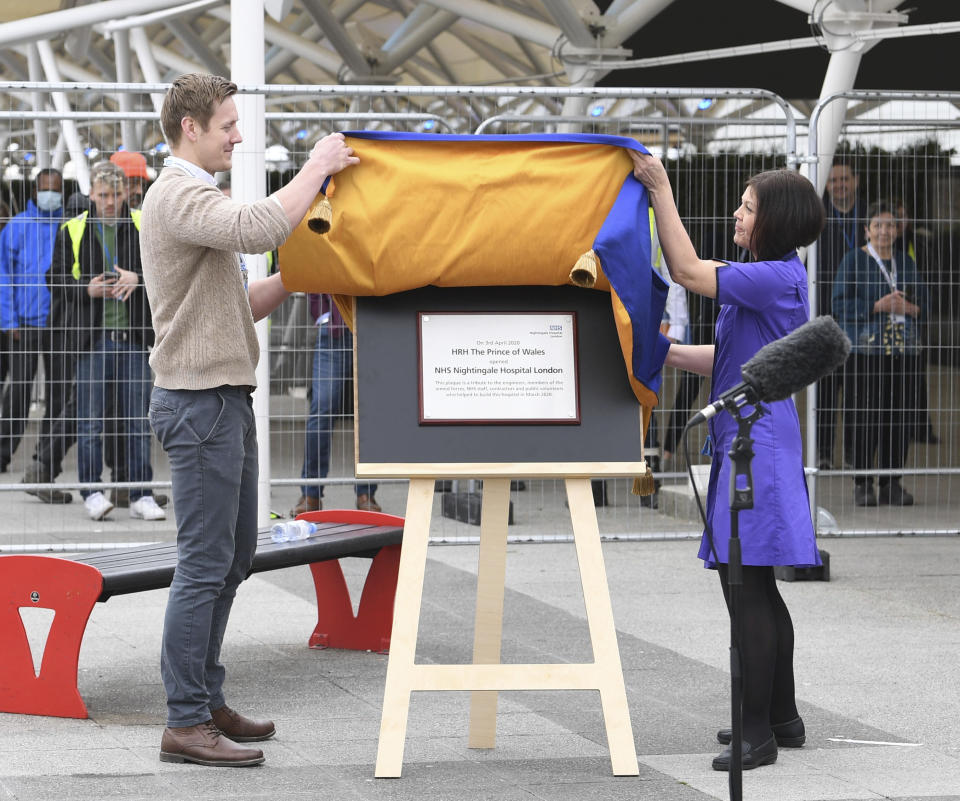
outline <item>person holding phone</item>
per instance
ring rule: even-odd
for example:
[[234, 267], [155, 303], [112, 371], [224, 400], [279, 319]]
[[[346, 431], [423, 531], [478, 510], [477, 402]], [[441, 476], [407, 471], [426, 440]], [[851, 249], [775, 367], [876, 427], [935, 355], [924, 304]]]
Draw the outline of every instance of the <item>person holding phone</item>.
[[[109, 395], [115, 415], [124, 421], [120, 457], [125, 460], [127, 481], [148, 483], [152, 481], [151, 442], [148, 418], [151, 378], [147, 351], [154, 341], [150, 310], [143, 284], [139, 242], [140, 214], [125, 204], [126, 180], [123, 169], [109, 162], [100, 162], [91, 169], [90, 209], [65, 222], [57, 239], [51, 271], [51, 289], [65, 313], [65, 327], [72, 340], [69, 347], [77, 353], [76, 382], [78, 457], [78, 480], [89, 484], [102, 481], [104, 416]], [[147, 520], [164, 520], [166, 512], [156, 504], [150, 489], [137, 487], [130, 490], [129, 517]], [[102, 520], [115, 506], [101, 490], [81, 490], [86, 512], [92, 520]]]

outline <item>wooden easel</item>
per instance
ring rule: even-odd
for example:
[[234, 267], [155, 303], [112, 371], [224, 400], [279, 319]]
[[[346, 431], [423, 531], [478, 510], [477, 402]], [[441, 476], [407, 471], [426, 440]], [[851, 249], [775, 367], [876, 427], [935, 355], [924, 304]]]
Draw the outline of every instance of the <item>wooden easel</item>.
[[[469, 731], [470, 748], [494, 748], [498, 694], [500, 690], [578, 689], [599, 691], [614, 775], [638, 775], [638, 765], [589, 476], [644, 472], [644, 463], [629, 465], [592, 464], [574, 465], [456, 465], [453, 473], [444, 466], [443, 477], [458, 474], [484, 478], [473, 658], [473, 665], [415, 664], [415, 657], [434, 490], [435, 477], [411, 476], [398, 578], [399, 592], [395, 606], [375, 774], [377, 778], [400, 777], [410, 698], [412, 691], [472, 691]], [[500, 664], [510, 482], [511, 477], [541, 477], [545, 475], [564, 476], [571, 517], [594, 661], [581, 664]], [[425, 465], [409, 465], [422, 471]]]
[[[498, 694], [502, 690], [599, 690], [614, 775], [638, 775], [638, 767], [590, 479], [645, 474], [637, 402], [624, 378], [621, 348], [605, 295], [569, 287], [427, 287], [413, 292], [359, 300], [355, 308], [355, 446], [357, 479], [406, 478], [410, 480], [375, 774], [379, 777], [400, 777], [411, 691], [472, 691], [468, 744], [474, 748], [494, 748]], [[473, 425], [427, 426], [419, 424], [417, 311], [467, 310], [526, 311], [530, 309], [576, 311], [578, 318], [580, 421], [575, 425]], [[510, 479], [545, 478], [565, 480], [594, 661], [582, 664], [501, 664], [501, 649]], [[472, 665], [415, 664], [415, 655], [436, 478], [483, 479], [475, 633]], [[460, 454], [463, 462], [449, 462], [450, 453]]]

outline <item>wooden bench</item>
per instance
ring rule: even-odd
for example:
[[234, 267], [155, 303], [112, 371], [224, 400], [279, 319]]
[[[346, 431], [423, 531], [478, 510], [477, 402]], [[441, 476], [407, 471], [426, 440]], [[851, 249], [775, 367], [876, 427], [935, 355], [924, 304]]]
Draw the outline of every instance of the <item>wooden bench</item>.
[[[96, 601], [104, 602], [113, 596], [168, 587], [172, 581], [177, 557], [175, 541], [70, 558], [36, 555], [0, 555], [0, 712], [86, 718], [88, 713], [77, 685], [79, 652], [86, 625]], [[268, 532], [261, 532], [251, 574], [309, 563], [317, 595], [318, 622], [308, 641], [311, 648], [329, 647], [384, 652], [388, 651], [404, 518], [392, 515], [350, 510], [326, 510], [301, 514], [298, 518], [315, 522], [319, 531], [307, 540], [273, 543]], [[55, 612], [37, 676], [20, 608], [48, 608]], [[356, 617], [338, 559], [357, 556], [372, 559]]]

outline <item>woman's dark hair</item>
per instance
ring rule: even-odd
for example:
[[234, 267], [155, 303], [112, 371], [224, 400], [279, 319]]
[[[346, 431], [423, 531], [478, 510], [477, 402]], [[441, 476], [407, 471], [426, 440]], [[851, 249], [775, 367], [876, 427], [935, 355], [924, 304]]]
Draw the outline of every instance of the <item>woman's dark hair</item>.
[[818, 238], [825, 224], [825, 213], [823, 204], [809, 180], [795, 172], [785, 169], [761, 172], [747, 180], [747, 186], [755, 192], [757, 207], [750, 248], [758, 260], [765, 261], [780, 259], [802, 246], [809, 245]]
[[882, 198], [871, 203], [868, 208], [864, 224], [866, 228], [869, 228], [870, 222], [876, 217], [881, 214], [891, 214], [896, 220], [897, 216], [897, 208], [893, 202]]

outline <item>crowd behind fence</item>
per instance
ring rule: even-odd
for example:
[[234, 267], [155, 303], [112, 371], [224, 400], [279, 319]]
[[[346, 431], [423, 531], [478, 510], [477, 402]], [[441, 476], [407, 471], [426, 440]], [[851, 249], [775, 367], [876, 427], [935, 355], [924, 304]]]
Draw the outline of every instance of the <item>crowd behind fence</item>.
[[[857, 287], [851, 265], [870, 228], [872, 203], [887, 202], [893, 259], [911, 302], [909, 352], [892, 374], [884, 359], [859, 358], [797, 399], [806, 432], [806, 463], [821, 533], [954, 533], [958, 530], [955, 492], [960, 465], [958, 318], [960, 314], [960, 171], [957, 108], [936, 95], [897, 95], [895, 108], [852, 93], [843, 102], [873, 104], [871, 114], [845, 126], [826, 184], [827, 231], [806, 256], [817, 311], [841, 317]], [[267, 99], [267, 193], [281, 186], [305, 158], [313, 141], [330, 130], [365, 128], [443, 133], [592, 132], [633, 136], [666, 160], [682, 217], [701, 255], [734, 261], [746, 258], [733, 246], [733, 218], [746, 178], [762, 170], [785, 167], [817, 170], [817, 140], [801, 117], [779, 98], [758, 90], [514, 90], [482, 88], [256, 87]], [[132, 476], [124, 439], [137, 424], [122, 414], [126, 378], [103, 397], [103, 480], [97, 487], [81, 481], [73, 438], [82, 418], [62, 396], [75, 387], [76, 322], [39, 321], [38, 296], [76, 291], [71, 270], [40, 274], [9, 268], [3, 278], [4, 317], [0, 361], [0, 494], [5, 510], [0, 547], [10, 549], [57, 541], [106, 543], [173, 537], [173, 518], [127, 522], [123, 495], [150, 487], [160, 502], [169, 492], [169, 473], [157, 443], [152, 442], [150, 479]], [[353, 478], [352, 351], [348, 332], [321, 298], [297, 294], [277, 310], [268, 323], [270, 462], [260, 468], [270, 476], [272, 508], [281, 515], [317, 501], [320, 486], [327, 507], [370, 503], [403, 514], [403, 482], [355, 485]], [[84, 213], [87, 170], [77, 170], [59, 126], [66, 121], [77, 128], [89, 165], [139, 151], [146, 184], [157, 175], [167, 153], [154, 111], [117, 112], [115, 85], [15, 85], [5, 88], [69, 96], [73, 112], [32, 113], [14, 102], [0, 112], [0, 152], [4, 158], [0, 198], [0, 240], [39, 253], [42, 229]], [[658, 477], [658, 493], [650, 499], [631, 495], [629, 478], [594, 485], [602, 533], [612, 536], [681, 536], [699, 531], [687, 483], [680, 434], [692, 411], [705, 404], [708, 381], [668, 369], [645, 452]], [[527, 481], [514, 483], [515, 529], [530, 538], [562, 536], [564, 503], [560, 481]], [[674, 307], [671, 334], [684, 342], [711, 343], [717, 306], [710, 300], [687, 293], [685, 314]], [[120, 506], [110, 516], [122, 525], [90, 522], [76, 490], [101, 490]], [[33, 190], [53, 191], [37, 169], [51, 165], [62, 169], [63, 217], [39, 207]], [[36, 469], [45, 441], [65, 451], [56, 476]], [[688, 444], [699, 476], [708, 462], [700, 453], [704, 431], [694, 429]], [[863, 486], [874, 477], [882, 492], [875, 505], [863, 502]], [[144, 100], [164, 87], [126, 85], [119, 88]], [[57, 407], [74, 425], [58, 427], [50, 412]], [[136, 148], [123, 141], [123, 128], [136, 131]], [[462, 526], [449, 522], [450, 540], [464, 537]], [[893, 476], [907, 495], [890, 496]], [[71, 493], [74, 503], [44, 503]], [[851, 197], [840, 199], [842, 177]], [[900, 442], [900, 461], [888, 457]], [[50, 331], [27, 336], [31, 326]], [[283, 268], [272, 253], [271, 269]]]

